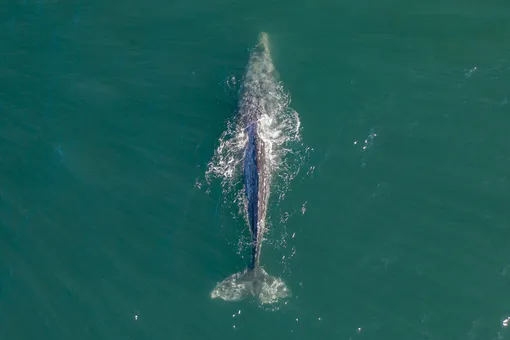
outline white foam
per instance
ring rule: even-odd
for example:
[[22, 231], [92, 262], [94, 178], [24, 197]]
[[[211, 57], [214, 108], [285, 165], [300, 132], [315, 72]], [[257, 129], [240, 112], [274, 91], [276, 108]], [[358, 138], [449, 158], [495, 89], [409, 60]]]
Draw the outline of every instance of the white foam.
[[[278, 192], [278, 197], [283, 197], [288, 188], [290, 182], [298, 173], [303, 162], [305, 149], [301, 142], [301, 124], [298, 113], [290, 107], [290, 95], [284, 89], [283, 83], [279, 81], [273, 71], [274, 67], [270, 55], [263, 52], [258, 58], [252, 58], [251, 63], [243, 80], [244, 90], [258, 96], [257, 106], [261, 108], [262, 113], [258, 122], [258, 133], [266, 147], [266, 165], [270, 178], [279, 179], [272, 188]], [[242, 118], [239, 113], [227, 123], [226, 130], [222, 133], [218, 145], [206, 171], [206, 180], [209, 185], [213, 179], [220, 179], [224, 195], [235, 198], [237, 204], [244, 209], [244, 202], [242, 192], [242, 171], [244, 156], [244, 149], [248, 139], [244, 129]], [[264, 46], [268, 46], [267, 35], [261, 34], [262, 39], [267, 39]]]

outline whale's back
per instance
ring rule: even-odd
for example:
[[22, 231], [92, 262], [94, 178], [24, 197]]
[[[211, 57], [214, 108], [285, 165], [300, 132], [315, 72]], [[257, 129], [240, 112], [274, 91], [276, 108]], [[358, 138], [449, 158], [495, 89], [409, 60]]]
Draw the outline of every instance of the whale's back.
[[[256, 244], [258, 231], [259, 186], [259, 171], [257, 161], [257, 135], [256, 137], [257, 129], [257, 123], [253, 121], [246, 129], [248, 140], [245, 151], [244, 160], [244, 183], [247, 202], [247, 212], [249, 225], [252, 237], [252, 242]], [[256, 247], [252, 247], [252, 255], [249, 268], [253, 269], [256, 265], [257, 251]]]

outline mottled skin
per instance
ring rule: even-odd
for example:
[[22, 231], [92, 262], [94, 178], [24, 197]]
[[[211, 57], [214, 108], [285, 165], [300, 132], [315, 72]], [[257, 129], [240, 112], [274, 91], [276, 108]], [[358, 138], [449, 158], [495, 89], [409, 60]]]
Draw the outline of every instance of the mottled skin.
[[252, 239], [252, 254], [249, 269], [254, 270], [259, 264], [260, 253], [265, 226], [265, 220], [269, 193], [268, 186], [268, 178], [265, 176], [264, 145], [263, 141], [256, 135], [257, 123], [255, 122], [247, 126], [248, 141], [245, 153], [244, 168], [244, 175], [245, 189], [247, 200], [248, 217]]
[[261, 116], [269, 111], [267, 99], [273, 86], [272, 75], [274, 68], [270, 56], [267, 40], [267, 36], [263, 33], [260, 37], [260, 41], [256, 51], [252, 54], [243, 86], [239, 109], [248, 138], [244, 157], [244, 181], [247, 200], [248, 220], [252, 237], [252, 252], [251, 259], [248, 269], [257, 273], [263, 237], [266, 227], [265, 221], [270, 191], [270, 171], [266, 167], [266, 151], [264, 142], [259, 133]]

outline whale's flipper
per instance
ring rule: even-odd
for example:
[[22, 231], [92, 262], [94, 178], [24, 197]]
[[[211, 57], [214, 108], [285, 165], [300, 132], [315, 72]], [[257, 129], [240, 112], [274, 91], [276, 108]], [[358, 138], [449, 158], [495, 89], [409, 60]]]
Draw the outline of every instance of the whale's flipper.
[[238, 301], [250, 295], [258, 297], [262, 304], [270, 304], [276, 302], [278, 299], [287, 297], [291, 295], [290, 291], [282, 280], [276, 277], [271, 276], [260, 267], [258, 267], [253, 270], [247, 269], [243, 272], [235, 273], [216, 285], [215, 289], [211, 293], [211, 298], [220, 298], [226, 301]]

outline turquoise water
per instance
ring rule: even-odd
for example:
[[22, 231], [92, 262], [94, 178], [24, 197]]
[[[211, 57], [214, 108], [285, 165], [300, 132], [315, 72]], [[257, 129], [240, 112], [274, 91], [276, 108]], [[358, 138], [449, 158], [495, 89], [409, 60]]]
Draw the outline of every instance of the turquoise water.
[[[18, 0], [5, 2], [0, 11], [0, 339], [313, 339], [510, 339], [505, 319], [510, 317], [508, 290], [510, 280], [509, 148], [507, 138], [510, 121], [510, 3], [506, 1], [394, 1], [244, 2], [126, 1], [117, 4], [103, 1]], [[303, 149], [311, 148], [283, 200], [271, 206], [274, 227], [264, 247], [263, 262], [268, 272], [281, 276], [293, 291], [293, 296], [273, 309], [249, 300], [231, 303], [209, 298], [216, 282], [246, 266], [246, 225], [216, 180], [205, 186], [205, 172], [223, 131], [235, 112], [237, 96], [233, 83], [239, 82], [260, 31], [269, 33], [274, 63], [301, 121]]]

